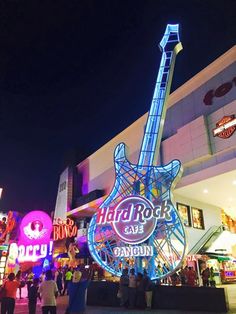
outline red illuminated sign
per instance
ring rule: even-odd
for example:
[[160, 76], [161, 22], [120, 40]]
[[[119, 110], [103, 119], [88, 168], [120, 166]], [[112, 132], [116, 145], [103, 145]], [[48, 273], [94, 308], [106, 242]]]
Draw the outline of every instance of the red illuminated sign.
[[218, 98], [223, 96], [229, 92], [232, 89], [233, 85], [236, 85], [236, 77], [234, 77], [231, 82], [227, 82], [221, 85], [215, 90], [212, 89], [207, 92], [204, 97], [203, 101], [205, 104], [205, 105], [209, 106], [213, 104], [212, 101], [214, 97], [216, 97]]
[[235, 132], [236, 128], [236, 120], [235, 115], [231, 115], [229, 116], [224, 116], [218, 123], [217, 121], [216, 127], [217, 128], [213, 129], [213, 133], [214, 137], [217, 136], [224, 139], [231, 137], [234, 132]]
[[55, 220], [54, 218], [53, 231], [53, 240], [55, 241], [73, 237], [77, 235], [77, 231], [78, 231], [77, 227], [72, 219], [68, 218], [65, 220], [60, 219], [62, 218], [56, 218]]
[[201, 259], [202, 255], [197, 255], [199, 254], [195, 255], [187, 255], [187, 257], [186, 257], [188, 262], [197, 262], [198, 259]]

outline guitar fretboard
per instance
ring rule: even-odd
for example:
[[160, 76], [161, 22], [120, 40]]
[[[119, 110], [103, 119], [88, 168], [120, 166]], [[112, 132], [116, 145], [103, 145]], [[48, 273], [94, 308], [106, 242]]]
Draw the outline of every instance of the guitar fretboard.
[[[155, 154], [159, 151], [162, 135], [167, 106], [166, 101], [170, 91], [170, 87], [172, 79], [175, 60], [176, 55], [182, 48], [181, 44], [178, 37], [178, 25], [174, 25], [175, 29], [175, 32], [171, 31], [167, 28], [163, 39], [165, 39], [164, 47], [162, 47], [163, 51], [160, 65], [151, 106], [148, 116], [147, 123], [145, 127], [145, 131], [140, 152], [138, 165], [142, 166], [150, 166], [154, 164]], [[180, 45], [177, 50], [174, 48], [178, 45]], [[174, 49], [170, 49], [172, 47]]]

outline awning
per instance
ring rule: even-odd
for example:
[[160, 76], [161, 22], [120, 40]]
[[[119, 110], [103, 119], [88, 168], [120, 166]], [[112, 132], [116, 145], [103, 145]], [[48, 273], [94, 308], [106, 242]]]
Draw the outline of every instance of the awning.
[[228, 261], [232, 259], [228, 256], [218, 256], [217, 258], [219, 262]]
[[232, 257], [225, 255], [226, 256], [214, 254], [209, 253], [209, 255], [208, 253], [209, 258], [214, 259], [216, 259], [220, 262], [232, 260]]

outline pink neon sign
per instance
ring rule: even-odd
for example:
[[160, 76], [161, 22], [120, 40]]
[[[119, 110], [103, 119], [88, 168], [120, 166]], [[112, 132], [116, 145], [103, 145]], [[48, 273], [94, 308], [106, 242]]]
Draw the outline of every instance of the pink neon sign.
[[52, 255], [53, 241], [50, 239], [52, 231], [52, 221], [48, 214], [42, 211], [32, 211], [25, 216], [22, 220], [20, 226], [20, 237], [18, 243], [12, 243], [10, 249], [11, 255], [15, 258], [17, 258], [19, 262], [31, 261], [33, 262], [46, 257]]
[[52, 230], [52, 223], [51, 219], [48, 214], [42, 211], [33, 211], [29, 213], [28, 213], [22, 220], [20, 227], [20, 238], [19, 243], [24, 245], [31, 244], [49, 244]]

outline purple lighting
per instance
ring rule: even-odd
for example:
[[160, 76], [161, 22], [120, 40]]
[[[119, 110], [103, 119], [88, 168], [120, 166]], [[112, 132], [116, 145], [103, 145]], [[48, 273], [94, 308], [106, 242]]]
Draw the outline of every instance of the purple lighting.
[[20, 238], [19, 243], [27, 245], [28, 244], [47, 244], [50, 242], [50, 238], [52, 230], [52, 222], [50, 217], [45, 212], [41, 211], [33, 211], [29, 213], [22, 219], [22, 221], [20, 227]]

